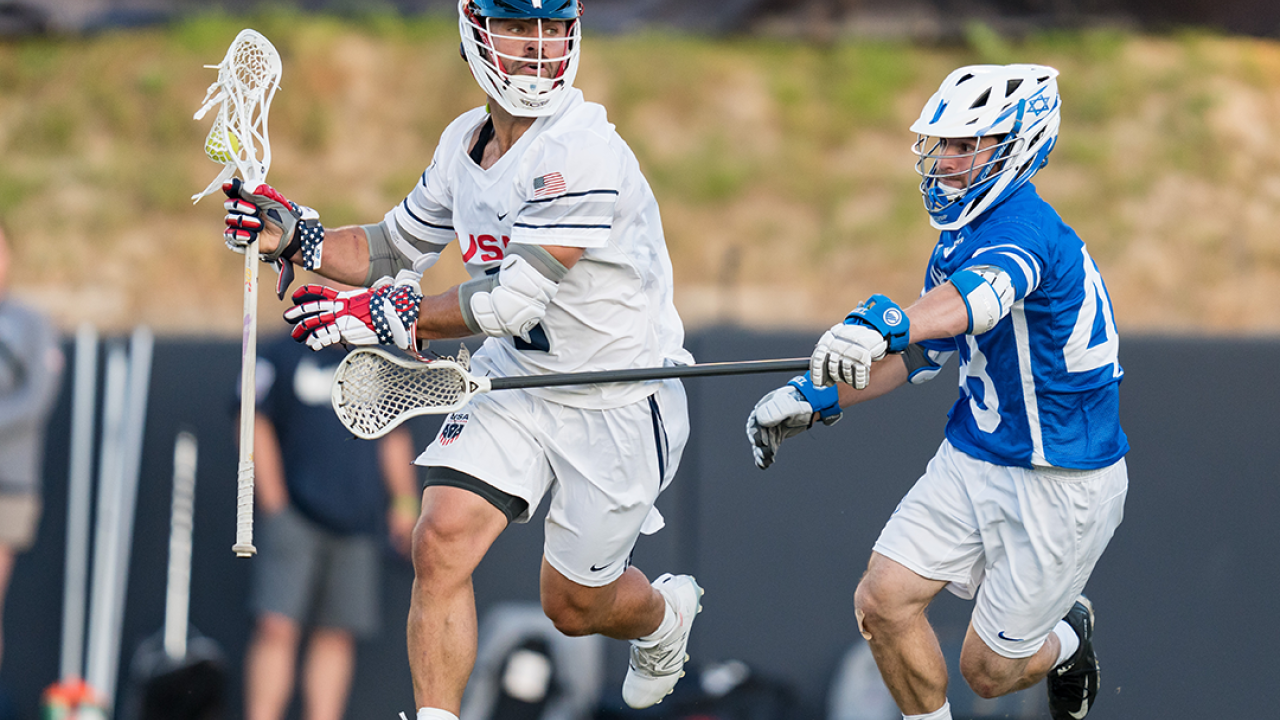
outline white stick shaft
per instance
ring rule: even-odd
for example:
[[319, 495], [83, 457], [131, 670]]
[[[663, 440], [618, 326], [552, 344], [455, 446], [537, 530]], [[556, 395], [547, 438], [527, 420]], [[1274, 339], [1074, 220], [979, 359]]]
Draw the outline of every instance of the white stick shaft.
[[240, 430], [237, 493], [236, 537], [233, 551], [237, 557], [250, 557], [257, 553], [253, 542], [254, 458], [254, 433], [256, 402], [256, 384], [255, 380], [256, 360], [257, 309], [259, 261], [258, 243], [256, 239], [246, 247], [244, 277], [244, 313], [242, 347]]

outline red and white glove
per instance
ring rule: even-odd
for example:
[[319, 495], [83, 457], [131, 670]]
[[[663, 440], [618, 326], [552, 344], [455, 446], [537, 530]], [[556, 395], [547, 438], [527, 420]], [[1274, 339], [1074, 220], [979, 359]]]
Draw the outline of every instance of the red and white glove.
[[293, 324], [292, 337], [316, 350], [338, 342], [356, 345], [385, 344], [416, 352], [416, 324], [423, 296], [418, 285], [418, 276], [411, 271], [402, 271], [396, 278], [384, 277], [368, 289], [341, 291], [326, 286], [310, 284], [301, 287], [291, 295], [295, 305], [284, 313], [284, 319]]
[[264, 184], [252, 189], [244, 185], [238, 177], [223, 184], [223, 190], [227, 197], [224, 206], [228, 213], [225, 217], [224, 241], [230, 249], [243, 254], [247, 245], [254, 241], [267, 223], [280, 228], [282, 233], [279, 244], [272, 252], [262, 254], [262, 260], [275, 265], [280, 274], [276, 294], [282, 299], [294, 276], [292, 261], [296, 260], [304, 269], [315, 270], [320, 269], [325, 231], [315, 210], [290, 201], [271, 186]]

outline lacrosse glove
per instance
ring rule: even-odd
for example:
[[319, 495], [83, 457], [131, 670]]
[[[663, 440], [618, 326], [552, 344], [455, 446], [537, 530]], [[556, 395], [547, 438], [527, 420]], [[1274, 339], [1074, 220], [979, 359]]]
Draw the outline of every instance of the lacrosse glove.
[[423, 296], [418, 285], [419, 275], [403, 269], [395, 279], [384, 277], [368, 289], [341, 291], [326, 286], [310, 284], [301, 287], [291, 295], [295, 305], [284, 313], [285, 320], [294, 325], [291, 335], [296, 340], [316, 350], [338, 342], [355, 345], [387, 344], [417, 353], [416, 324]]
[[293, 263], [295, 259], [306, 270], [316, 270], [320, 268], [325, 231], [315, 210], [290, 201], [271, 186], [263, 184], [251, 191], [238, 177], [223, 184], [223, 190], [227, 197], [224, 206], [228, 213], [224, 219], [227, 228], [224, 232], [224, 240], [227, 246], [234, 251], [244, 254], [246, 246], [257, 239], [266, 222], [282, 229], [280, 244], [272, 251], [261, 256], [263, 261], [274, 265], [279, 273], [277, 295], [282, 300], [294, 276]]
[[889, 353], [900, 353], [909, 346], [909, 318], [901, 308], [886, 296], [875, 294], [852, 310], [842, 323], [834, 326], [820, 338], [810, 359], [810, 376], [814, 384], [820, 387], [832, 386], [837, 381], [842, 381], [860, 390], [866, 388], [869, 383], [871, 365]]
[[813, 423], [813, 415], [816, 411], [824, 424], [832, 425], [843, 416], [838, 403], [838, 389], [834, 386], [823, 388], [816, 387], [807, 375], [794, 378], [786, 385], [767, 394], [758, 402], [748, 418], [746, 428], [747, 437], [752, 446], [754, 461], [758, 468], [766, 469], [771, 465], [782, 442], [809, 429]]

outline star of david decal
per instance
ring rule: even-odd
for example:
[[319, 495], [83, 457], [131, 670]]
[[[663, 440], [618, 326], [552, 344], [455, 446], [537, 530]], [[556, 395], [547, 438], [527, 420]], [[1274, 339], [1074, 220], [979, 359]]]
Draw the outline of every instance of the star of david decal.
[[1050, 103], [1048, 97], [1041, 95], [1031, 99], [1027, 108], [1037, 116], [1049, 111], [1050, 109]]

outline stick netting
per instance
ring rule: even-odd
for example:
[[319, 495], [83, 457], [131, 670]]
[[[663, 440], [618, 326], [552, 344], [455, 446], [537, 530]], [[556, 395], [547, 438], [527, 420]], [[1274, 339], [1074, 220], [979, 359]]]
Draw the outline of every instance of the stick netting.
[[254, 31], [246, 29], [240, 33], [230, 47], [224, 60], [216, 67], [219, 71], [218, 79], [209, 87], [205, 101], [194, 117], [199, 120], [210, 109], [216, 106], [218, 110], [205, 143], [205, 153], [213, 160], [224, 164], [223, 171], [204, 192], [194, 196], [195, 201], [213, 192], [238, 169], [245, 182], [252, 184], [263, 181], [272, 162], [267, 122], [269, 107], [281, 75], [282, 65], [277, 51], [265, 37]]
[[341, 422], [358, 437], [367, 438], [378, 437], [413, 415], [447, 412], [464, 404], [469, 398], [470, 381], [458, 366], [450, 362], [431, 362], [406, 366], [377, 353], [356, 351], [347, 356], [339, 370], [334, 387], [334, 408]]

